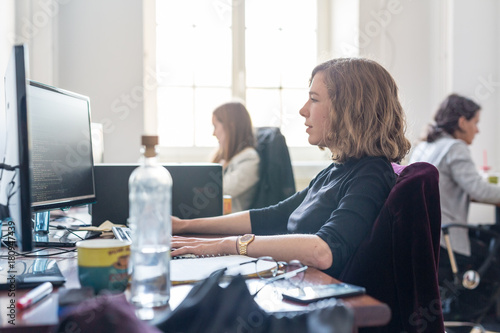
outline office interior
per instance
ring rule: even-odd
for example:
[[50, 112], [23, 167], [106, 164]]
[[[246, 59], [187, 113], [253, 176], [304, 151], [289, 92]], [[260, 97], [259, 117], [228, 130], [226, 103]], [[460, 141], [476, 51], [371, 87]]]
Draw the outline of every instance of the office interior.
[[[318, 30], [325, 32], [323, 40], [318, 41], [318, 63], [329, 58], [353, 55], [371, 58], [383, 64], [397, 81], [408, 124], [407, 133], [412, 143], [417, 143], [426, 124], [430, 122], [439, 103], [448, 93], [455, 92], [473, 98], [482, 106], [480, 133], [470, 147], [474, 161], [478, 167], [482, 165], [485, 150], [492, 170], [500, 173], [500, 69], [500, 2], [493, 0], [318, 0]], [[30, 75], [31, 79], [89, 96], [91, 101], [93, 122], [102, 124], [103, 138], [103, 163], [132, 163], [138, 160], [140, 152], [140, 138], [143, 133], [154, 131], [156, 119], [155, 89], [145, 89], [133, 99], [124, 115], [112, 107], [120, 97], [141, 89], [151, 77], [149, 69], [154, 60], [154, 0], [1, 0], [0, 5], [0, 69], [5, 70], [12, 45], [16, 43], [26, 43], [30, 51]], [[317, 172], [329, 163], [326, 155], [315, 147], [289, 147], [298, 189], [304, 188]], [[181, 148], [169, 147], [160, 149], [160, 159], [165, 162], [206, 162], [213, 147], [195, 148]], [[494, 221], [494, 208], [487, 205], [472, 204], [470, 218], [472, 222]], [[242, 0], [206, 0], [218, 5], [234, 5]], [[297, 104], [296, 116], [300, 117], [298, 112], [302, 104]], [[0, 106], [5, 104], [1, 95]]]

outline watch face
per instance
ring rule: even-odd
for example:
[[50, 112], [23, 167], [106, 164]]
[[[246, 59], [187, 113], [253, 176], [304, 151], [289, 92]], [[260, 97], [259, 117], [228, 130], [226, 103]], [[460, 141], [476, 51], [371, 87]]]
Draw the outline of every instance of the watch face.
[[251, 234], [247, 234], [245, 235], [240, 238], [240, 242], [247, 242], [251, 240], [251, 239], [255, 236]]

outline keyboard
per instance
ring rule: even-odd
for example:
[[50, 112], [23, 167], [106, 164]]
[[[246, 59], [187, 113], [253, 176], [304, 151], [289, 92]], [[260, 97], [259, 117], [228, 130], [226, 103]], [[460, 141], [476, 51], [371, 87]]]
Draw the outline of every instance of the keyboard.
[[127, 241], [132, 242], [131, 236], [131, 232], [130, 228], [126, 227], [119, 227], [113, 226], [112, 229], [112, 231], [116, 239], [119, 239], [123, 241]]
[[[130, 228], [126, 227], [119, 227], [113, 226], [112, 229], [114, 235], [116, 239], [118, 239], [132, 242], [131, 236], [131, 232]], [[185, 254], [183, 255], [178, 256], [171, 258], [174, 259], [182, 259], [193, 258], [197, 258], [199, 257], [193, 254]]]

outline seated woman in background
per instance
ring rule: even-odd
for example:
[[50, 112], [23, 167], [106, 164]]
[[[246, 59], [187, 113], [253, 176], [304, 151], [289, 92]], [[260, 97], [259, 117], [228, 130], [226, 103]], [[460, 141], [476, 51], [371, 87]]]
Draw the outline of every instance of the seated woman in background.
[[199, 255], [235, 254], [248, 255], [252, 257], [269, 256], [281, 261], [299, 260], [306, 265], [320, 269], [333, 276], [338, 276], [363, 239], [368, 235], [396, 179], [391, 163], [400, 161], [409, 151], [411, 145], [404, 135], [405, 127], [404, 113], [398, 98], [398, 89], [391, 75], [377, 63], [368, 59], [348, 58], [331, 60], [317, 66], [311, 73], [309, 98], [299, 112], [304, 118], [309, 144], [330, 149], [333, 163], [317, 175], [305, 189], [273, 206], [216, 217], [184, 220], [173, 217], [173, 233], [210, 233], [242, 236], [205, 239], [174, 236], [172, 240], [172, 256], [191, 253]]
[[223, 195], [231, 195], [232, 199], [232, 211], [236, 212], [249, 209], [254, 198], [259, 180], [259, 168], [260, 158], [255, 148], [255, 141], [251, 119], [249, 114], [244, 105], [238, 102], [230, 102], [217, 107], [213, 112], [212, 120], [214, 128], [214, 136], [219, 140], [219, 148], [214, 157], [213, 162], [222, 164], [223, 168]]
[[[479, 131], [478, 124], [480, 117], [480, 106], [468, 98], [451, 93], [441, 104], [434, 117], [435, 124], [430, 126], [425, 140], [414, 149], [409, 162], [427, 162], [433, 164], [439, 171], [439, 183], [442, 219], [442, 225], [450, 223], [467, 224], [469, 205], [471, 199], [479, 202], [500, 204], [500, 186], [489, 184], [480, 174], [473, 161], [468, 146], [472, 143], [475, 136]], [[467, 265], [472, 262], [470, 242], [467, 230], [460, 228], [450, 228], [450, 238], [459, 266]], [[446, 251], [441, 251], [441, 258], [440, 262], [449, 264], [449, 259]], [[444, 240], [442, 239], [440, 244], [444, 247]]]

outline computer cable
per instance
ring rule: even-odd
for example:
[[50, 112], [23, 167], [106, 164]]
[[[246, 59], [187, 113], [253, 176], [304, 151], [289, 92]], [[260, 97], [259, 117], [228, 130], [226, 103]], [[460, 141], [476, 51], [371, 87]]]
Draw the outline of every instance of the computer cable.
[[64, 226], [58, 225], [50, 225], [49, 223], [49, 227], [54, 228], [60, 230], [65, 230], [79, 238], [80, 240], [84, 240], [85, 238], [82, 237], [73, 231], [78, 231], [78, 229], [75, 229]]
[[[25, 257], [49, 257], [67, 253], [74, 252], [77, 250], [75, 249], [67, 249], [56, 247], [49, 247], [45, 248], [40, 248], [32, 251], [24, 252], [25, 253], [12, 250], [8, 252], [13, 252], [16, 256]], [[35, 254], [38, 252], [46, 250], [50, 250], [48, 249], [55, 250], [59, 250], [59, 252], [52, 253], [48, 254]], [[9, 257], [12, 254], [8, 255], [0, 255], [0, 258], [4, 259]], [[10, 246], [7, 243], [2, 240], [1, 242], [3, 246], [8, 247]]]

